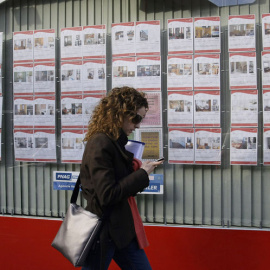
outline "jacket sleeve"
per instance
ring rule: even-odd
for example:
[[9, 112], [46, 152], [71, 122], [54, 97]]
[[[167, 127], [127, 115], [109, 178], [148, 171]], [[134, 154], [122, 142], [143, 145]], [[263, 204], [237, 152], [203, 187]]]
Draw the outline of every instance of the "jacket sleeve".
[[82, 182], [83, 187], [87, 189], [94, 189], [101, 207], [103, 209], [109, 206], [116, 204], [122, 200], [127, 198], [141, 191], [149, 185], [149, 177], [145, 170], [140, 169], [120, 179], [116, 179], [116, 175], [120, 174], [126, 175], [125, 170], [127, 170], [123, 158], [110, 139], [105, 135], [100, 135], [94, 137], [87, 143], [83, 159], [85, 159], [82, 164], [89, 173], [89, 180], [87, 179]]

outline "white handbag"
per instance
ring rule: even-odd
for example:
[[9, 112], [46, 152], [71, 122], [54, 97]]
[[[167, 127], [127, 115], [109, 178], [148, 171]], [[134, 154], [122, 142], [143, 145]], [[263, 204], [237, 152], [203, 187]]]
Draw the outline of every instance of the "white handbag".
[[74, 189], [72, 195], [69, 208], [63, 221], [51, 245], [60, 252], [76, 267], [83, 266], [86, 259], [91, 249], [96, 240], [101, 228], [102, 222], [102, 218], [100, 218], [96, 215], [86, 210], [80, 206], [76, 204], [77, 199], [79, 191], [80, 181], [80, 177], [79, 175]]

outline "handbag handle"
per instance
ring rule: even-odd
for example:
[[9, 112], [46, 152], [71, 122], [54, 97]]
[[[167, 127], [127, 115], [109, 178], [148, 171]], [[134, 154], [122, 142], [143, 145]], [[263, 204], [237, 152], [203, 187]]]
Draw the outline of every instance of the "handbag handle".
[[75, 186], [73, 190], [72, 197], [71, 195], [70, 203], [76, 203], [79, 192], [79, 188], [81, 183], [80, 178], [80, 173], [79, 175], [76, 182]]

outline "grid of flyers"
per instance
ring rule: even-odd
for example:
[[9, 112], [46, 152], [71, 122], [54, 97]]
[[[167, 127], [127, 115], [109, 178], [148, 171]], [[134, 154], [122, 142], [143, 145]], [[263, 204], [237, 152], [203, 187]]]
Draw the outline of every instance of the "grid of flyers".
[[200, 18], [192, 18], [172, 19], [168, 20], [168, 45], [167, 68], [167, 88], [168, 92], [167, 103], [167, 114], [169, 131], [168, 136], [168, 145], [169, 163], [176, 164], [198, 164], [221, 165], [221, 139], [220, 116], [220, 55], [221, 51], [220, 30], [220, 17], [202, 17]]
[[52, 28], [48, 30], [22, 31], [13, 33], [13, 81], [14, 103], [13, 115], [14, 133], [14, 142], [15, 160], [20, 161], [45, 162], [56, 162], [55, 114], [55, 32]]
[[106, 25], [89, 26], [66, 28], [61, 29], [61, 163], [81, 163], [84, 147], [83, 140], [87, 131], [87, 126], [93, 110], [102, 97], [106, 94]]
[[163, 154], [162, 118], [161, 73], [160, 38], [160, 21], [144, 21], [140, 22], [117, 23], [111, 25], [112, 57], [112, 87], [130, 86], [146, 93], [149, 105], [149, 109], [146, 116], [141, 124], [141, 128], [131, 135], [130, 139], [144, 142], [145, 144], [142, 160], [154, 160], [164, 155]]
[[2, 143], [1, 139], [2, 125], [2, 106], [3, 102], [2, 93], [2, 65], [3, 49], [3, 34], [4, 33], [0, 32], [0, 116], [1, 114], [0, 121], [0, 161], [1, 159], [1, 147]]
[[230, 114], [231, 125], [230, 132], [230, 165], [257, 165], [258, 143], [258, 101], [257, 78], [256, 53], [256, 34], [255, 15], [238, 15], [236, 16], [229, 16], [228, 23], [228, 39], [229, 61], [229, 83], [231, 99]]

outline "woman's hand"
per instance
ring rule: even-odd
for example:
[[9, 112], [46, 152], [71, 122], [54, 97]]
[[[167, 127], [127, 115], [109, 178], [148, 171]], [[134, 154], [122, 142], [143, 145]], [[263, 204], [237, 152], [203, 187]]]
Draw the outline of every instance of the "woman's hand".
[[143, 169], [148, 173], [148, 175], [153, 172], [156, 167], [164, 162], [165, 161], [158, 161], [160, 162], [154, 161], [147, 161], [143, 163], [141, 167]]

